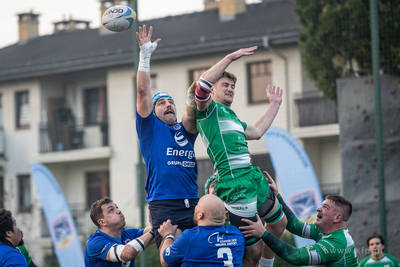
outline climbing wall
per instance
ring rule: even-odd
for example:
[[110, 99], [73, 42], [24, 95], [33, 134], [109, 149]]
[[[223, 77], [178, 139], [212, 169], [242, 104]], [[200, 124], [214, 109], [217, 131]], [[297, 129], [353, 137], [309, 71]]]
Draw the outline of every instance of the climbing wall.
[[[355, 241], [358, 250], [359, 260], [363, 259], [366, 255], [367, 250], [366, 239], [374, 233], [380, 233], [379, 199], [375, 131], [375, 116], [374, 87], [372, 78], [361, 78], [357, 79], [344, 79], [338, 80], [338, 106], [340, 130], [340, 145], [342, 166], [343, 188], [343, 195], [353, 203], [353, 213], [347, 225]], [[400, 255], [400, 78], [384, 75], [381, 78], [382, 124], [384, 157], [386, 202], [387, 230], [387, 241], [389, 253], [399, 259]]]

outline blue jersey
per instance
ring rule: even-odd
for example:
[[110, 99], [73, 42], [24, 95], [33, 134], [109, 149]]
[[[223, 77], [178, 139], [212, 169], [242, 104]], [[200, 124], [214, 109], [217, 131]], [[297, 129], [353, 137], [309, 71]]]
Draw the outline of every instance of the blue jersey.
[[85, 250], [85, 266], [88, 267], [134, 267], [134, 260], [125, 263], [119, 262], [112, 262], [106, 260], [106, 256], [111, 247], [115, 244], [120, 244], [124, 245], [136, 238], [143, 235], [143, 229], [126, 229], [124, 228], [121, 232], [121, 238], [114, 238], [98, 230], [87, 239]]
[[0, 243], [0, 266], [3, 267], [27, 267], [27, 262], [25, 258], [22, 253], [18, 251], [14, 248], [10, 246]]
[[245, 244], [245, 239], [241, 232], [234, 226], [199, 226], [192, 229], [184, 230], [174, 243], [163, 251], [163, 257], [166, 263], [171, 267], [178, 266], [184, 267], [209, 266], [242, 266], [242, 259], [244, 254]]
[[194, 149], [194, 143], [198, 133], [192, 134], [186, 131], [181, 123], [177, 123], [173, 126], [169, 126], [160, 120], [152, 113], [147, 117], [143, 118], [136, 112], [137, 117], [136, 124], [140, 147], [146, 166], [147, 176], [147, 180], [145, 188], [148, 195], [146, 201], [151, 201], [169, 199], [193, 199], [198, 198], [198, 187], [196, 183], [197, 175], [197, 167]]

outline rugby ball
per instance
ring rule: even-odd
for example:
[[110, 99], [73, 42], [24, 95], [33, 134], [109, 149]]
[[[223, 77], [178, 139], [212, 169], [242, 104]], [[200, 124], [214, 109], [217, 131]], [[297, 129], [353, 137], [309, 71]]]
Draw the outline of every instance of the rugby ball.
[[106, 10], [102, 17], [102, 23], [104, 27], [111, 31], [116, 32], [124, 31], [130, 28], [133, 24], [136, 18], [136, 14], [135, 12], [131, 7], [122, 5], [115, 5]]

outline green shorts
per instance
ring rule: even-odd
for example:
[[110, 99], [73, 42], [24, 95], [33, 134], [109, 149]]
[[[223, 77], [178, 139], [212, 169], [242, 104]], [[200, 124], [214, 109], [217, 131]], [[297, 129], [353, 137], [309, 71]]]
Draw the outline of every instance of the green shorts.
[[243, 217], [253, 217], [255, 213], [257, 213], [258, 208], [266, 201], [270, 188], [267, 180], [261, 171], [258, 167], [253, 167], [252, 171], [251, 171], [239, 178], [232, 179], [225, 181], [216, 181], [214, 187], [217, 196], [221, 198], [225, 203], [227, 205], [234, 210], [234, 213]]

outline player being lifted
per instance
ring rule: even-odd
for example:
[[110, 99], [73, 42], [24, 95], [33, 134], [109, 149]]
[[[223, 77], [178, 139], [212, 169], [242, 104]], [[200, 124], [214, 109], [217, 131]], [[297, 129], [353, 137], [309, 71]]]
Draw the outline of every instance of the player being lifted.
[[[215, 194], [223, 200], [228, 211], [231, 224], [236, 226], [247, 225], [240, 220], [246, 218], [256, 222], [256, 212], [268, 223], [267, 228], [278, 237], [282, 235], [287, 221], [281, 207], [274, 194], [270, 192], [268, 182], [258, 167], [252, 166], [246, 140], [260, 139], [270, 126], [278, 111], [282, 101], [282, 89], [269, 86], [266, 91], [269, 101], [268, 108], [254, 124], [247, 124], [239, 120], [234, 111], [230, 108], [235, 94], [236, 76], [224, 70], [233, 62], [244, 56], [251, 56], [258, 47], [251, 47], [238, 50], [226, 56], [203, 74], [199, 80], [195, 91], [196, 113], [196, 124], [215, 170]], [[260, 266], [272, 266], [274, 254], [270, 249], [266, 247], [263, 254], [263, 242], [258, 238], [246, 238], [246, 248], [243, 260], [243, 266], [256, 266], [260, 259]]]

